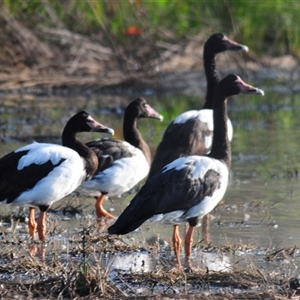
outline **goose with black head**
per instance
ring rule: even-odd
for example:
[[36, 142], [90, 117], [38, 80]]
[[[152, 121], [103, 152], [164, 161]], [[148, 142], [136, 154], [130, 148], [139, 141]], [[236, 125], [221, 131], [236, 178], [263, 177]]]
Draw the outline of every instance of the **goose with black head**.
[[[76, 134], [80, 132], [101, 132], [113, 134], [113, 130], [97, 122], [86, 111], [81, 111], [72, 117], [67, 123], [62, 134], [62, 146], [54, 144], [44, 143], [33, 143], [20, 148], [6, 155], [0, 159], [0, 204], [5, 204], [30, 207], [29, 220], [28, 224], [30, 235], [33, 239], [37, 228], [40, 240], [45, 240], [46, 228], [46, 211], [53, 203], [61, 199], [71, 193], [83, 182], [91, 178], [96, 171], [98, 166], [98, 162], [97, 157], [93, 151], [76, 138]], [[35, 221], [35, 207], [39, 207], [40, 211], [38, 222]]]
[[95, 152], [98, 158], [99, 165], [97, 171], [91, 180], [85, 182], [80, 186], [82, 188], [100, 192], [100, 194], [96, 201], [95, 207], [97, 217], [100, 222], [103, 217], [111, 219], [116, 218], [104, 209], [103, 204], [106, 196], [111, 196], [120, 195], [130, 190], [148, 175], [151, 161], [151, 153], [149, 147], [142, 137], [137, 124], [138, 120], [144, 118], [149, 118], [161, 120], [164, 118], [150, 106], [144, 98], [137, 98], [128, 105], [125, 110], [123, 124], [123, 133], [124, 141], [122, 140], [105, 138], [87, 143], [87, 146]]
[[136, 229], [143, 224], [146, 220], [157, 221], [168, 224], [174, 225], [173, 240], [174, 250], [179, 266], [180, 264], [180, 256], [181, 240], [178, 228], [178, 224], [188, 222], [190, 226], [185, 238], [185, 253], [187, 258], [190, 258], [195, 227], [201, 218], [212, 210], [224, 196], [228, 183], [228, 178], [231, 162], [231, 150], [227, 130], [227, 97], [239, 94], [253, 94], [264, 95], [263, 91], [247, 84], [238, 75], [230, 74], [218, 83], [215, 92], [213, 102], [213, 110], [214, 130], [213, 141], [210, 153], [203, 155], [193, 155], [179, 158], [168, 164], [146, 181], [145, 185], [141, 189], [112, 226], [107, 229], [110, 234], [126, 234]]

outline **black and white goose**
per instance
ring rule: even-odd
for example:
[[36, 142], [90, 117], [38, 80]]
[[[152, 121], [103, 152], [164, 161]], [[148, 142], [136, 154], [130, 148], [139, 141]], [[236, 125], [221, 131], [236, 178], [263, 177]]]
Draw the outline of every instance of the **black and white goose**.
[[[178, 116], [170, 123], [165, 132], [161, 141], [156, 150], [149, 173], [149, 178], [167, 164], [180, 157], [191, 155], [205, 154], [209, 152], [212, 144], [213, 126], [213, 113], [212, 111], [214, 90], [220, 79], [219, 75], [216, 69], [216, 63], [215, 58], [217, 54], [228, 50], [235, 51], [248, 51], [248, 47], [237, 43], [233, 41], [220, 32], [209, 37], [204, 46], [203, 55], [203, 60], [207, 84], [207, 88], [205, 102], [202, 109], [186, 111]], [[228, 137], [231, 142], [233, 133], [232, 124], [228, 118]]]
[[97, 154], [99, 165], [97, 171], [91, 180], [87, 181], [81, 185], [82, 188], [96, 191], [101, 193], [97, 200], [95, 205], [97, 217], [116, 218], [104, 209], [103, 204], [106, 195], [111, 196], [120, 195], [130, 190], [143, 179], [148, 175], [151, 161], [151, 153], [147, 144], [143, 139], [138, 129], [137, 124], [138, 119], [145, 118], [152, 118], [161, 120], [164, 118], [159, 114], [149, 105], [145, 99], [141, 98], [137, 98], [128, 105], [124, 113], [123, 130], [123, 136], [125, 141], [105, 138], [87, 143], [87, 146]]
[[181, 241], [178, 229], [178, 223], [188, 222], [190, 226], [185, 239], [185, 252], [188, 259], [191, 253], [194, 229], [200, 219], [214, 208], [222, 198], [227, 188], [229, 171], [231, 163], [231, 151], [230, 144], [227, 133], [227, 97], [241, 93], [246, 94], [264, 94], [262, 90], [253, 87], [242, 81], [240, 77], [232, 74], [220, 81], [216, 88], [213, 102], [214, 132], [212, 146], [210, 153], [205, 155], [195, 155], [179, 158], [164, 167], [149, 179], [133, 199], [117, 220], [107, 231], [111, 234], [126, 234], [136, 229], [148, 219], [174, 225], [173, 241], [175, 254], [179, 265], [180, 265], [180, 251]]
[[[72, 192], [83, 182], [88, 179], [96, 172], [98, 165], [97, 157], [94, 152], [82, 143], [76, 138], [76, 134], [80, 132], [102, 132], [113, 134], [113, 130], [104, 126], [96, 121], [86, 112], [82, 111], [73, 116], [67, 123], [62, 134], [62, 146], [53, 144], [43, 143], [33, 143], [20, 148], [6, 155], [0, 159], [0, 204], [6, 204], [30, 207], [29, 222], [28, 221], [30, 235], [33, 239], [37, 228], [40, 240], [45, 240], [45, 230], [46, 212], [53, 202], [58, 201]], [[38, 222], [35, 222], [35, 207], [39, 207], [40, 211]]]

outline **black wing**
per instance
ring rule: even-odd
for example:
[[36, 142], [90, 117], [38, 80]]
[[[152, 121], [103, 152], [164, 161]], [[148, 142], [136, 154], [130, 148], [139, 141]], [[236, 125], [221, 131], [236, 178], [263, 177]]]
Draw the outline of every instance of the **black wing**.
[[184, 167], [177, 170], [174, 168], [164, 172], [160, 171], [150, 178], [130, 203], [129, 205], [119, 217], [114, 225], [108, 229], [110, 234], [125, 234], [134, 230], [148, 219], [157, 214], [166, 213], [178, 210], [187, 210], [200, 202], [207, 196], [211, 196], [216, 189], [220, 186], [220, 174], [213, 170], [208, 170], [203, 178], [193, 177], [192, 173], [195, 168], [195, 161], [189, 161]]
[[54, 165], [51, 161], [39, 165], [35, 164], [25, 167], [21, 170], [18, 170], [17, 167], [20, 159], [30, 151], [26, 150], [27, 151], [12, 152], [0, 159], [0, 202], [6, 199], [9, 204], [23, 192], [32, 189], [38, 182], [49, 174], [53, 169], [61, 164], [66, 159], [61, 159], [58, 163]]
[[210, 149], [205, 149], [205, 138], [210, 135], [212, 135], [212, 131], [209, 130], [207, 124], [201, 121], [197, 118], [192, 118], [185, 122], [180, 124], [172, 122], [167, 128], [161, 141], [157, 148], [155, 155], [153, 159], [148, 177], [149, 178], [151, 177], [169, 163], [180, 157], [192, 155], [196, 155], [203, 154], [207, 153]]
[[124, 158], [133, 156], [132, 152], [129, 151], [129, 147], [123, 142], [125, 141], [104, 138], [87, 143], [86, 145], [93, 150], [96, 154], [98, 158], [99, 164], [97, 172], [98, 172], [102, 171], [111, 166], [114, 162], [115, 161]]

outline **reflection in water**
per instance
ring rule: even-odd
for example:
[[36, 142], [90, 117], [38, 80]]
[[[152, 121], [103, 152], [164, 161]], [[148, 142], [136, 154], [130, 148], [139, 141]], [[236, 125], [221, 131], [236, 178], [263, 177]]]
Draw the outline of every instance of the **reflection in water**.
[[102, 267], [107, 268], [111, 271], [116, 271], [114, 270], [123, 271], [129, 271], [132, 273], [150, 272], [154, 270], [156, 265], [156, 261], [153, 255], [146, 251], [136, 251], [128, 253], [120, 252], [110, 253], [106, 254], [106, 255], [102, 261]]
[[[124, 253], [124, 252], [109, 254], [102, 260], [102, 267], [109, 267], [110, 271], [129, 271], [132, 273], [150, 272], [155, 270], [161, 263], [157, 256], [150, 252], [144, 251], [134, 251], [136, 252]], [[207, 269], [211, 271], [219, 271], [223, 272], [230, 271], [230, 261], [228, 256], [224, 255], [220, 255], [216, 253], [198, 251], [193, 254], [192, 261], [192, 266], [198, 268]], [[169, 262], [168, 262], [170, 266], [174, 265], [173, 259], [169, 255]]]
[[[300, 167], [300, 120], [299, 116], [300, 106], [300, 96], [296, 94], [292, 96], [269, 92], [263, 99], [251, 98], [241, 99], [237, 96], [229, 104], [229, 115], [234, 127], [234, 135], [232, 145], [232, 162], [230, 184], [223, 201], [211, 214], [210, 227], [210, 241], [212, 246], [241, 244], [258, 249], [271, 249], [275, 247], [285, 247], [300, 246], [300, 226], [299, 213], [300, 187], [298, 175]], [[136, 96], [131, 96], [126, 99], [108, 96], [98, 95], [87, 98], [81, 97], [59, 98], [33, 97], [17, 102], [13, 99], [1, 99], [0, 121], [0, 157], [5, 154], [35, 139], [42, 142], [60, 143], [61, 130], [69, 116], [82, 109], [86, 109], [98, 120], [116, 130], [116, 138], [122, 138], [122, 112], [114, 106], [123, 107]], [[183, 111], [202, 107], [198, 97], [172, 96], [159, 95], [159, 99], [154, 97], [146, 97], [150, 104], [166, 118], [162, 123], [143, 120], [140, 125], [141, 132], [153, 152], [165, 128], [173, 118]], [[118, 258], [110, 257], [104, 259], [104, 265], [112, 264], [116, 269], [126, 264], [126, 269], [135, 268], [141, 272], [142, 268], [151, 269], [158, 261], [147, 252], [140, 252], [131, 257], [124, 253]], [[69, 221], [63, 221], [63, 216], [58, 215], [54, 216], [66, 239], [70, 236], [68, 232], [79, 227], [83, 219], [93, 215], [94, 199], [80, 194], [74, 201], [80, 202], [84, 208], [84, 215], [81, 220], [71, 217]], [[135, 242], [147, 249], [144, 242], [154, 234], [169, 244], [172, 227], [146, 223], [136, 232], [127, 236], [135, 238]], [[133, 193], [122, 196], [122, 201], [107, 201], [103, 204], [108, 209], [113, 209], [115, 214], [119, 214], [133, 197]], [[205, 268], [206, 261], [216, 261], [217, 258], [204, 258], [195, 249], [192, 257], [194, 266], [203, 260]], [[82, 134], [82, 140], [89, 141], [99, 137], [99, 134]], [[263, 255], [253, 254], [253, 262], [264, 263]], [[197, 227], [198, 238], [194, 237], [196, 243], [202, 240], [201, 227]], [[227, 269], [227, 258], [222, 258], [220, 268]], [[10, 215], [10, 208], [1, 207], [1, 215], [5, 212]], [[56, 204], [64, 206], [65, 199]], [[8, 228], [3, 223], [1, 227]], [[264, 84], [258, 84], [263, 88]]]
[[41, 261], [45, 261], [46, 257], [46, 249], [45, 245], [41, 245], [31, 244], [33, 245], [29, 245], [29, 253], [32, 257], [36, 257], [37, 258]]
[[200, 251], [194, 251], [192, 258], [194, 267], [197, 267], [211, 271], [228, 272], [231, 270], [231, 266], [229, 257], [224, 254], [220, 254], [212, 252], [204, 252]]
[[[161, 267], [162, 262], [161, 260], [161, 256], [146, 250], [135, 250], [137, 251], [123, 252], [108, 252], [100, 256], [88, 255], [90, 261], [92, 261], [100, 259], [102, 268], [108, 270], [110, 274], [118, 271], [122, 272], [125, 271], [134, 274], [151, 272], [156, 270]], [[230, 259], [227, 255], [220, 253], [220, 254], [213, 252], [205, 252], [201, 250], [195, 250], [191, 259], [192, 259], [192, 267], [204, 269], [211, 271], [229, 272], [231, 268]], [[60, 253], [65, 250], [67, 241], [57, 240], [53, 240], [51, 245], [46, 246], [44, 245], [36, 245], [34, 244], [29, 246], [29, 253], [33, 256], [44, 262], [52, 263], [52, 257], [53, 253]], [[175, 261], [173, 255], [164, 251], [163, 258], [164, 264], [168, 265], [170, 269], [175, 268]], [[67, 261], [72, 258], [67, 253], [64, 255], [58, 255], [58, 260]], [[76, 259], [79, 261], [83, 259], [81, 255]]]

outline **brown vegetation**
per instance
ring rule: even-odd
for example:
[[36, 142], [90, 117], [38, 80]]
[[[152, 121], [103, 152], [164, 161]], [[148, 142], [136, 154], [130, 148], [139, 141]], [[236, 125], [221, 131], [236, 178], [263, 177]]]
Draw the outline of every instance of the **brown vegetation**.
[[[94, 91], [99, 91], [109, 87], [123, 87], [138, 88], [149, 87], [167, 90], [176, 87], [181, 78], [185, 78], [188, 71], [190, 78], [194, 76], [192, 71], [202, 70], [202, 46], [207, 36], [205, 32], [198, 35], [189, 40], [180, 40], [168, 32], [160, 32], [161, 36], [168, 36], [169, 43], [154, 40], [154, 37], [143, 35], [129, 35], [124, 37], [127, 41], [121, 46], [116, 42], [111, 42], [110, 47], [101, 45], [103, 42], [100, 35], [85, 36], [60, 27], [54, 28], [48, 28], [44, 26], [38, 26], [33, 30], [29, 30], [16, 20], [8, 15], [5, 10], [0, 12], [0, 90], [5, 91], [21, 90], [25, 92], [35, 92], [35, 88], [47, 89], [65, 87], [76, 87], [82, 89], [90, 88]], [[235, 70], [242, 75], [249, 72], [265, 76], [275, 70], [278, 76], [290, 81], [299, 76], [298, 60], [290, 56], [273, 59], [268, 57], [259, 58], [250, 52], [250, 54], [234, 55], [232, 60], [222, 56], [219, 63], [225, 65], [229, 71]]]
[[[252, 264], [245, 271], [235, 267], [229, 271], [224, 272], [196, 269], [177, 270], [167, 260], [162, 257], [154, 270], [149, 272], [135, 272], [110, 269], [109, 262], [105, 267], [102, 262], [107, 254], [119, 256], [123, 253], [140, 251], [136, 246], [128, 244], [121, 239], [109, 236], [105, 234], [99, 235], [99, 228], [97, 224], [78, 231], [70, 240], [70, 248], [67, 254], [63, 252], [53, 252], [45, 255], [45, 246], [26, 241], [19, 236], [14, 239], [2, 235], [0, 258], [0, 299], [13, 299], [17, 293], [19, 299], [34, 299], [39, 298], [54, 299], [122, 299], [134, 297], [138, 299], [229, 299], [283, 299], [288, 298], [297, 299], [298, 279], [294, 278], [290, 283], [288, 273], [282, 274], [274, 272], [266, 274]], [[290, 259], [295, 249], [282, 249], [269, 254], [269, 258], [284, 259]], [[226, 248], [219, 248], [202, 247], [203, 251], [225, 252], [241, 247], [232, 245]], [[159, 245], [154, 243], [148, 247], [150, 252], [157, 253]], [[284, 257], [279, 257], [279, 253], [284, 253]], [[171, 256], [167, 252], [165, 257]]]

